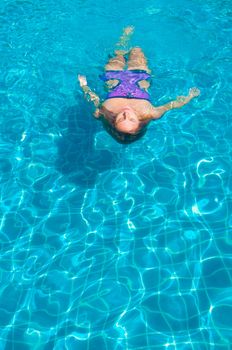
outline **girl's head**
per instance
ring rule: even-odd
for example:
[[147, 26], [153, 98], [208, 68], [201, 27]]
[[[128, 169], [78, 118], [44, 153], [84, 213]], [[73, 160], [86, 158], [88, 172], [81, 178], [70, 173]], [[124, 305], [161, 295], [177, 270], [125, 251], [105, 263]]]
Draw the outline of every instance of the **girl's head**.
[[107, 115], [107, 118], [101, 118], [104, 127], [109, 134], [118, 142], [124, 144], [129, 144], [138, 140], [146, 133], [147, 127], [147, 122], [140, 121], [138, 116], [135, 111], [131, 108], [127, 107], [123, 109], [116, 115], [114, 112], [107, 110], [104, 106], [102, 107], [103, 115]]
[[125, 108], [117, 114], [114, 124], [116, 129], [120, 132], [130, 134], [136, 134], [140, 129], [140, 122], [138, 116], [134, 110], [132, 108], [128, 107], [126, 108]]

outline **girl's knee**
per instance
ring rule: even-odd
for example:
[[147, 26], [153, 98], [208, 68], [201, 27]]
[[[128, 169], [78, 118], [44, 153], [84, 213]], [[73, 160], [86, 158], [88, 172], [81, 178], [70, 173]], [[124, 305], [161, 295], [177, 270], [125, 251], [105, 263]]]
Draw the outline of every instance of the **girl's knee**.
[[139, 47], [133, 47], [130, 51], [130, 53], [134, 54], [135, 52], [135, 54], [139, 53], [143, 53], [141, 48]]
[[105, 69], [106, 70], [122, 70], [125, 65], [125, 60], [123, 56], [119, 55], [117, 56], [116, 56], [110, 59], [108, 63], [106, 64]]

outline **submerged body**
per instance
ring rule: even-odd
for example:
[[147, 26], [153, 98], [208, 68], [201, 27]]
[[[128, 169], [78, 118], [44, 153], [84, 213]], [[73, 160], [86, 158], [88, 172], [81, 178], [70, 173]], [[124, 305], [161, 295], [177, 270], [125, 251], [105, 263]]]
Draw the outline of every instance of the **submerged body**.
[[[102, 121], [105, 128], [118, 142], [125, 143], [130, 143], [140, 138], [146, 131], [146, 127], [151, 120], [158, 119], [166, 112], [174, 108], [179, 108], [188, 103], [193, 98], [199, 95], [199, 90], [195, 88], [190, 89], [188, 96], [180, 96], [175, 100], [168, 103], [162, 106], [156, 107], [151, 104], [151, 97], [148, 91], [151, 78], [145, 55], [138, 46], [127, 51], [123, 50], [116, 50], [114, 57], [109, 60], [105, 67], [105, 73], [100, 77], [106, 84], [108, 91], [107, 95], [104, 101], [100, 103], [100, 98], [87, 86], [87, 82], [85, 76], [78, 76], [79, 82], [85, 94], [94, 104], [96, 108], [94, 116]], [[132, 26], [125, 29], [118, 46], [122, 47], [129, 38], [133, 31]]]

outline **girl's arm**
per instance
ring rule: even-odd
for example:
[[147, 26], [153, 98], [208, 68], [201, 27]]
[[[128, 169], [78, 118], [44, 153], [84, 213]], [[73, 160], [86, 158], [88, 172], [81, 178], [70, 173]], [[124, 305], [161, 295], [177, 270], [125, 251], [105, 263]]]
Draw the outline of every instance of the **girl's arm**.
[[100, 100], [99, 96], [88, 87], [86, 77], [82, 75], [78, 75], [78, 80], [80, 84], [80, 86], [84, 93], [85, 98], [89, 101], [93, 102], [94, 106], [97, 108], [98, 108], [100, 104]]
[[162, 117], [166, 112], [172, 109], [179, 108], [180, 108], [188, 103], [194, 98], [200, 95], [200, 90], [196, 88], [191, 88], [189, 91], [189, 92], [188, 96], [178, 96], [176, 100], [170, 102], [162, 106], [157, 107], [153, 107], [152, 114], [152, 118], [150, 119], [158, 119]]

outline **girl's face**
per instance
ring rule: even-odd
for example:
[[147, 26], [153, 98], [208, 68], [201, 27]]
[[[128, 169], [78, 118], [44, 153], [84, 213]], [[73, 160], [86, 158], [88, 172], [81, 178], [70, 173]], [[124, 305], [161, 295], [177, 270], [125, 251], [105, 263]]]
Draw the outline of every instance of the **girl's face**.
[[127, 133], [135, 134], [139, 129], [139, 127], [140, 123], [137, 115], [133, 109], [129, 107], [128, 108], [124, 108], [120, 113], [119, 112], [115, 120], [115, 128], [119, 131]]

